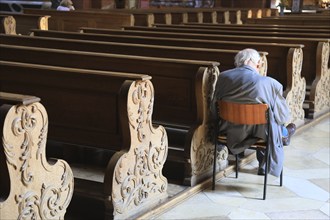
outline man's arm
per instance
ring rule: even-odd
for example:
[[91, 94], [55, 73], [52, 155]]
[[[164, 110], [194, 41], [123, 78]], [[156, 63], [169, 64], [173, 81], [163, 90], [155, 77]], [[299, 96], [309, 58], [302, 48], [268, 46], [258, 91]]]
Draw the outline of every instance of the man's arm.
[[282, 125], [290, 121], [290, 110], [286, 102], [286, 100], [283, 96], [283, 90], [281, 85], [281, 88], [276, 91], [273, 108], [273, 110], [276, 122], [281, 125]]

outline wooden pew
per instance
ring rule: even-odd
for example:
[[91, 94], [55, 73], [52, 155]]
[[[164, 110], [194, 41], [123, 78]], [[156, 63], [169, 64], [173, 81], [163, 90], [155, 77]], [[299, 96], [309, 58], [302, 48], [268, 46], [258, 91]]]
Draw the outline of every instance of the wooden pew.
[[[307, 33], [285, 32], [278, 32], [272, 31], [274, 32], [260, 31], [248, 31], [243, 29], [239, 30], [227, 30], [212, 28], [208, 28], [206, 27], [204, 28], [200, 26], [178, 25], [170, 25], [158, 24], [154, 26], [158, 28], [152, 30], [154, 31], [172, 32], [189, 33], [213, 34], [218, 34], [237, 35], [242, 36], [242, 35], [265, 36], [289, 37], [310, 38], [330, 38], [330, 33], [324, 33], [312, 32]], [[136, 26], [132, 27], [122, 27], [126, 30], [147, 30], [146, 27], [139, 26]]]
[[123, 26], [123, 25], [132, 26], [134, 25], [134, 15], [126, 13], [88, 13], [80, 11], [69, 11], [71, 12], [63, 11], [51, 10], [29, 9], [25, 8], [24, 11], [25, 14], [40, 14], [47, 15], [51, 16], [49, 20], [49, 30], [57, 30], [76, 31], [82, 26], [94, 27], [103, 28], [119, 28]]
[[[0, 219], [18, 219], [22, 218], [31, 219], [35, 218], [40, 219], [64, 219], [66, 212], [71, 200], [74, 186], [72, 171], [68, 163], [63, 160], [58, 160], [51, 164], [46, 160], [46, 141], [48, 129], [48, 118], [46, 110], [40, 102], [40, 98], [33, 96], [22, 95], [3, 92], [7, 86], [1, 78], [0, 107], [0, 126], [2, 145], [0, 156]], [[1, 75], [5, 73], [1, 65]]]
[[[302, 62], [301, 45], [293, 44], [280, 44], [258, 43], [249, 43], [249, 46], [257, 49], [261, 51], [266, 50], [271, 51], [268, 56], [267, 60], [269, 60], [268, 65], [268, 74], [278, 80], [284, 85], [284, 89], [288, 88], [294, 90], [289, 94], [296, 94], [301, 98], [295, 100], [292, 105], [292, 109], [294, 121], [299, 125], [303, 124], [304, 118], [303, 104], [305, 97], [301, 95], [305, 95], [305, 82], [301, 79], [300, 72], [302, 70], [296, 68], [290, 60], [294, 57], [300, 56], [295, 60], [297, 66], [298, 62]], [[63, 33], [62, 37], [103, 41], [116, 41], [123, 42], [166, 45], [177, 46], [182, 46], [194, 48], [203, 48], [201, 47], [217, 49], [231, 49], [229, 48], [240, 50], [246, 48], [247, 44], [243, 42], [210, 41], [206, 39], [202, 40], [186, 39], [180, 39], [158, 38], [156, 39], [144, 37], [132, 36], [125, 39], [123, 35], [117, 36], [116, 40], [114, 35], [110, 36], [98, 35], [100, 36], [86, 35], [82, 36], [76, 33]], [[294, 78], [297, 83], [295, 88], [291, 88], [289, 85]], [[49, 32], [44, 32], [45, 36], [51, 37], [49, 36], [53, 35]], [[56, 33], [52, 36], [56, 38]], [[62, 34], [58, 33], [59, 38], [60, 36]], [[290, 99], [291, 95], [287, 98]], [[181, 38], [178, 35], [177, 38]], [[230, 62], [232, 62], [233, 58]]]
[[16, 33], [18, 34], [25, 35], [29, 35], [31, 29], [35, 29], [48, 30], [48, 22], [49, 16], [45, 15], [33, 15], [18, 13], [9, 13], [1, 12], [1, 15], [10, 15], [14, 17], [16, 22]]
[[[229, 23], [232, 21], [231, 20], [236, 22], [237, 19], [239, 19], [239, 13], [241, 13], [236, 11], [238, 10], [234, 10], [226, 8], [190, 8], [188, 9], [181, 9], [181, 11], [188, 11], [187, 21], [183, 20], [182, 23], [187, 22], [195, 20], [195, 22], [200, 23]], [[194, 13], [197, 13], [197, 16], [194, 15]], [[167, 9], [171, 11], [174, 9]], [[176, 10], [175, 8], [174, 11]]]
[[[219, 24], [221, 23], [214, 25], [215, 26], [227, 26], [238, 27], [242, 27], [261, 28], [271, 28], [290, 29], [300, 29], [298, 28], [307, 29], [325, 29], [329, 30], [330, 28], [330, 26], [318, 25], [303, 25], [305, 26], [297, 25], [290, 25], [266, 24], [248, 24], [246, 23], [242, 25], [232, 24]], [[191, 25], [197, 24], [195, 25], [200, 25], [199, 23], [195, 23], [191, 22], [186, 24], [193, 24]], [[210, 25], [212, 24], [208, 24], [206, 25]]]
[[[78, 167], [74, 168], [75, 182], [75, 195], [80, 196], [84, 195], [102, 201], [103, 206], [99, 207], [105, 214], [115, 219], [130, 218], [135, 215], [146, 212], [167, 198], [167, 180], [162, 174], [162, 169], [167, 156], [167, 136], [163, 126], [153, 127], [152, 122], [152, 112], [154, 97], [154, 90], [149, 75], [113, 72], [40, 65], [16, 62], [0, 61], [1, 70], [0, 77], [1, 87], [4, 91], [33, 93], [40, 95], [45, 106], [48, 110], [50, 118], [49, 125], [50, 131], [48, 139], [60, 143], [68, 143], [64, 147], [76, 146], [75, 154], [79, 153], [77, 148], [83, 146], [96, 150], [103, 149], [103, 154], [111, 154], [105, 164], [93, 169], [101, 174], [98, 179], [82, 175], [88, 166], [85, 160], [82, 171], [77, 172]], [[82, 219], [91, 213], [104, 218], [104, 213], [96, 213], [88, 208], [80, 205], [77, 219]], [[134, 194], [138, 190], [143, 190], [149, 197]], [[92, 150], [88, 150], [87, 161], [92, 160]], [[130, 199], [136, 199], [137, 203], [132, 203]], [[153, 158], [145, 159], [145, 154]], [[55, 150], [60, 151], [61, 147]], [[72, 160], [70, 164], [75, 164]]]
[[286, 18], [280, 18], [283, 16], [277, 16], [275, 17], [268, 17], [256, 19], [257, 18], [250, 18], [246, 20], [246, 23], [251, 24], [251, 23], [258, 24], [270, 24], [289, 25], [303, 25], [301, 26], [308, 25], [315, 25], [319, 26], [320, 25], [329, 26], [329, 19], [327, 18], [313, 18], [313, 17], [306, 19], [307, 18], [295, 17], [290, 18], [284, 17]]
[[181, 23], [193, 21], [199, 23], [230, 23], [230, 13], [235, 14], [231, 16], [236, 16], [236, 11], [232, 11], [231, 13], [228, 9], [220, 8], [185, 8], [183, 9], [167, 9], [167, 11], [171, 13], [171, 14], [173, 18], [173, 13], [178, 12], [184, 13], [183, 19], [180, 23], [178, 22], [173, 22], [170, 24], [179, 24]]
[[[222, 64], [219, 66], [220, 72], [234, 67], [233, 61], [235, 56], [240, 50], [229, 50], [230, 46], [224, 46], [224, 49], [219, 49], [215, 46], [211, 45], [195, 44], [187, 44], [184, 48], [179, 45], [171, 46], [161, 45], [161, 42], [156, 40], [159, 44], [158, 46], [151, 42], [147, 44], [126, 43], [84, 40], [57, 38], [41, 37], [35, 36], [31, 37], [27, 36], [12, 36], [0, 35], [0, 40], [2, 44], [18, 45], [22, 46], [39, 47], [70, 50], [81, 51], [87, 51], [104, 53], [123, 54], [158, 57], [183, 59], [194, 60], [199, 60], [206, 61], [204, 60], [216, 61]], [[263, 64], [261, 67], [261, 74], [266, 75], [268, 64], [266, 57], [267, 53], [260, 51]], [[293, 46], [297, 46], [295, 45], [288, 45], [288, 47]], [[240, 42], [239, 45], [244, 46]]]
[[[164, 37], [164, 36], [173, 38], [188, 37], [194, 39], [223, 40], [244, 42], [256, 42], [254, 41], [273, 43], [299, 43], [305, 45], [304, 49], [305, 53], [302, 69], [302, 76], [306, 78], [307, 83], [308, 95], [306, 98], [307, 101], [304, 108], [306, 111], [305, 115], [311, 118], [317, 117], [327, 112], [330, 107], [329, 98], [329, 87], [327, 86], [329, 83], [328, 77], [330, 69], [329, 56], [329, 52], [328, 48], [330, 42], [328, 38], [300, 38], [294, 37], [294, 33], [292, 33], [293, 37], [278, 37], [276, 36], [272, 37], [252, 35], [251, 36], [246, 32], [242, 32], [243, 37], [235, 35], [213, 34], [203, 34], [187, 32], [180, 32], [178, 28], [175, 32], [166, 32], [166, 28], [161, 28], [161, 31], [156, 32], [157, 28], [149, 29], [144, 29], [141, 27], [136, 27], [133, 31], [129, 32], [125, 31], [119, 34], [138, 35], [160, 37]], [[310, 33], [311, 36], [317, 35], [319, 35]], [[146, 31], [137, 31], [139, 30], [148, 30]], [[203, 32], [202, 30], [197, 32]]]
[[242, 10], [231, 8], [226, 8], [226, 9], [229, 13], [229, 21], [225, 20], [224, 24], [242, 24]]
[[0, 33], [7, 34], [17, 35], [16, 34], [16, 21], [13, 16], [1, 15], [0, 14], [1, 24], [0, 29]]
[[[208, 119], [210, 113], [209, 108], [210, 99], [213, 92], [213, 84], [219, 73], [218, 62], [160, 58], [112, 54], [97, 53], [93, 52], [71, 51], [57, 49], [43, 48], [35, 48], [19, 46], [4, 45], [0, 45], [2, 52], [1, 59], [16, 61], [63, 66], [127, 72], [146, 72], [153, 77], [153, 83], [158, 92], [155, 95], [154, 117], [154, 122], [166, 126], [168, 137], [169, 135], [169, 155], [168, 160], [163, 170], [167, 177], [178, 181], [182, 184], [191, 185], [195, 185], [199, 182], [210, 176], [212, 172], [211, 155], [199, 155], [203, 152], [213, 152], [212, 142], [208, 134], [212, 124]], [[218, 162], [226, 163], [226, 158]], [[204, 160], [205, 157], [211, 157], [207, 160]], [[172, 172], [174, 168], [177, 172]], [[89, 62], [81, 62], [83, 60]]]
[[[154, 20], [159, 21], [157, 16], [152, 12], [148, 10], [143, 10], [123, 9], [109, 9], [105, 10], [95, 9], [88, 9], [84, 10], [75, 10], [75, 12], [77, 12], [86, 13], [90, 15], [97, 14], [100, 16], [102, 15], [107, 16], [110, 14], [117, 14], [115, 13], [124, 14], [129, 14], [133, 16], [133, 22], [135, 26], [146, 26], [151, 27], [155, 22], [156, 21]], [[162, 24], [166, 24], [168, 23], [164, 23]]]
[[280, 17], [281, 19], [292, 18], [318, 18], [323, 17], [330, 18], [330, 14], [314, 13], [304, 13], [306, 12], [298, 13], [300, 12], [296, 13], [290, 12], [292, 13], [286, 13], [282, 16]]
[[[282, 27], [270, 25], [261, 27], [259, 26], [247, 24], [242, 25], [232, 24], [229, 25], [225, 24], [210, 24], [190, 23], [184, 23], [185, 26], [194, 27], [198, 28], [199, 29], [213, 29], [224, 30], [236, 30], [257, 31], [278, 32], [285, 32], [306, 33], [328, 33], [330, 38], [330, 29], [326, 28], [322, 28], [322, 25], [320, 29], [314, 28], [307, 28], [299, 26], [289, 27]], [[157, 24], [154, 25], [157, 26]]]

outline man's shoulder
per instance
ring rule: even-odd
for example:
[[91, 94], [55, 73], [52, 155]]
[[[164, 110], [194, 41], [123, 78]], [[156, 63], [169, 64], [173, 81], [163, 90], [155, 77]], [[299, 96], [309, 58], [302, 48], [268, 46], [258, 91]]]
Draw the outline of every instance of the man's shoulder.
[[265, 76], [263, 77], [259, 77], [259, 84], [260, 84], [266, 87], [272, 87], [277, 89], [278, 90], [283, 88], [282, 84], [280, 82], [273, 78], [271, 77]]
[[271, 77], [267, 76], [260, 78], [262, 79], [266, 82], [268, 82], [275, 85], [281, 85], [281, 83], [275, 79]]

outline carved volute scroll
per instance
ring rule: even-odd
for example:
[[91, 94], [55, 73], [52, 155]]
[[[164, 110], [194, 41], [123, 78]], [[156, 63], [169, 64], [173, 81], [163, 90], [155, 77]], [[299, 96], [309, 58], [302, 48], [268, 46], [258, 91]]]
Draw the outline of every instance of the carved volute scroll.
[[202, 12], [198, 12], [197, 15], [197, 22], [199, 23], [203, 23], [203, 13]]
[[310, 98], [311, 104], [311, 108], [313, 111], [312, 117], [317, 117], [322, 114], [330, 110], [330, 77], [329, 60], [330, 52], [329, 41], [327, 42], [319, 42], [318, 47], [317, 54], [317, 58], [322, 62], [317, 62], [316, 73], [316, 77], [311, 88]]
[[303, 53], [302, 48], [290, 48], [288, 55], [288, 60], [287, 73], [293, 72], [291, 78], [290, 75], [292, 74], [287, 74], [287, 87], [284, 93], [285, 98], [290, 110], [291, 116], [291, 122], [295, 123], [298, 127], [304, 124], [304, 118], [305, 116], [303, 108], [303, 104], [305, 99], [306, 89], [306, 83], [305, 78], [301, 77], [301, 73], [303, 57]]
[[6, 17], [2, 20], [2, 24], [4, 27], [5, 34], [9, 34], [14, 35], [18, 34], [16, 32], [16, 21], [14, 17], [12, 16], [8, 16]]
[[168, 144], [167, 135], [164, 127], [160, 126], [156, 128], [152, 126], [152, 115], [154, 99], [154, 91], [152, 83], [148, 80], [136, 81], [130, 84], [127, 100], [127, 109], [130, 138], [130, 146], [128, 150], [119, 152], [112, 158], [107, 169], [113, 169], [111, 196], [107, 202], [107, 206], [113, 205], [113, 211], [114, 219], [125, 219], [130, 218], [143, 210], [149, 210], [161, 203], [167, 196], [167, 189], [168, 185], [167, 180], [162, 174], [162, 169], [166, 160], [168, 152]]
[[262, 10], [260, 9], [258, 9], [256, 13], [256, 18], [262, 18]]
[[135, 22], [135, 18], [133, 14], [131, 14], [130, 17], [130, 26], [134, 26]]
[[[214, 123], [211, 119], [211, 113], [210, 108], [215, 89], [215, 87], [219, 74], [219, 69], [216, 67], [210, 67], [204, 70], [203, 79], [202, 97], [203, 101], [202, 105], [204, 118], [202, 125], [197, 128], [193, 136], [191, 148], [190, 152], [192, 176], [190, 181], [192, 186], [195, 185], [206, 178], [211, 176], [213, 167], [214, 153], [214, 141], [211, 139], [212, 135], [211, 133], [214, 129]], [[224, 169], [227, 165], [228, 149], [225, 147], [222, 151], [218, 153], [217, 164], [219, 169]]]
[[165, 24], [169, 25], [172, 24], [172, 18], [171, 13], [165, 13]]
[[236, 14], [236, 24], [243, 24], [242, 20], [241, 19], [241, 10], [238, 10]]
[[260, 64], [259, 71], [260, 75], [265, 76], [267, 75], [268, 66], [267, 57], [266, 58], [267, 53], [260, 53]]
[[214, 10], [211, 14], [211, 19], [213, 24], [217, 24], [217, 12], [215, 11]]
[[187, 12], [183, 12], [182, 15], [182, 21], [183, 23], [187, 23], [188, 21], [188, 13]]
[[43, 16], [39, 18], [39, 27], [37, 27], [41, 30], [48, 30], [48, 21], [50, 16]]
[[251, 9], [249, 9], [247, 13], [247, 18], [253, 18], [253, 14]]
[[229, 11], [225, 11], [224, 14], [224, 23], [227, 24], [231, 24], [230, 17], [230, 12]]
[[155, 23], [155, 19], [154, 14], [148, 14], [147, 19], [147, 21], [148, 27], [152, 27]]
[[[45, 150], [48, 128], [48, 117], [45, 109], [40, 103], [36, 102], [28, 105], [20, 105], [12, 106], [6, 113], [2, 129], [2, 147], [1, 149], [4, 153], [8, 170], [10, 189], [8, 197], [0, 201], [0, 219], [42, 219], [46, 220], [53, 219], [63, 219], [72, 197], [74, 184], [72, 171], [68, 164], [62, 160], [58, 160], [55, 164], [51, 165], [46, 160]], [[7, 105], [1, 105], [2, 108]]]

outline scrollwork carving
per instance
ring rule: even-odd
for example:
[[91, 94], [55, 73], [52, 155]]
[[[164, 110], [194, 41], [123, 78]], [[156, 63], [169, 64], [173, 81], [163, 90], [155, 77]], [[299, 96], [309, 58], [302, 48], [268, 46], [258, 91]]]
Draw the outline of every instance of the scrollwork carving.
[[32, 135], [31, 131], [35, 128], [36, 124], [36, 119], [34, 115], [36, 110], [36, 106], [32, 105], [28, 108], [25, 106], [21, 106], [17, 107], [16, 111], [17, 117], [13, 120], [12, 125], [12, 129], [13, 135], [17, 136], [15, 137], [23, 136], [23, 140], [20, 147], [23, 151], [20, 156], [19, 158], [22, 162], [22, 164], [20, 168], [21, 172], [22, 180], [25, 185], [29, 184], [33, 179], [33, 174], [31, 170], [29, 172], [28, 168], [31, 167], [29, 164], [31, 157], [31, 153], [33, 145], [34, 144], [31, 135]]
[[3, 21], [4, 28], [5, 30], [5, 34], [9, 34], [16, 35], [16, 21], [14, 17], [13, 16], [10, 16], [6, 17]]
[[[214, 144], [212, 139], [213, 135], [212, 133], [214, 130], [214, 123], [211, 119], [211, 115], [210, 108], [215, 89], [215, 87], [219, 74], [219, 69], [216, 67], [209, 67], [204, 74], [203, 81], [203, 98], [204, 120], [201, 126], [197, 128], [194, 134], [191, 149], [191, 158], [192, 176], [191, 185], [197, 184], [200, 180], [204, 179], [211, 173], [213, 165], [214, 156]], [[224, 156], [216, 159], [222, 160], [217, 163], [221, 163], [227, 159], [226, 152], [219, 152]]]
[[128, 112], [131, 138], [131, 145], [129, 151], [120, 156], [114, 168], [114, 176], [112, 182], [112, 203], [114, 211], [114, 218], [125, 218], [131, 215], [142, 207], [152, 207], [156, 205], [163, 199], [167, 198], [167, 180], [162, 174], [162, 169], [167, 157], [168, 149], [167, 135], [165, 129], [161, 126], [154, 128], [151, 121], [154, 97], [154, 92], [152, 84], [149, 80], [135, 82], [131, 86], [129, 91], [127, 107], [129, 106]]
[[49, 165], [46, 159], [45, 149], [48, 127], [48, 120], [46, 111], [40, 103], [32, 103], [34, 104], [14, 106], [7, 112], [4, 124], [2, 143], [4, 147], [9, 176], [11, 196], [7, 198], [4, 202], [0, 203], [0, 219], [63, 219], [67, 208], [71, 200], [73, 192], [73, 175], [69, 166], [65, 161], [59, 160], [53, 165]]
[[[288, 80], [288, 82], [291, 82], [291, 85], [287, 85], [287, 89], [285, 92], [286, 101], [290, 109], [291, 117], [291, 122], [295, 123], [296, 125], [300, 125], [304, 123], [304, 118], [305, 114], [303, 108], [303, 104], [305, 99], [306, 89], [306, 83], [305, 78], [301, 77], [301, 73], [303, 57], [303, 52], [301, 48], [291, 48], [288, 56], [291, 56], [291, 62], [288, 62], [289, 68], [288, 73], [292, 67], [292, 76]], [[289, 73], [287, 77], [290, 77]]]
[[49, 16], [42, 16], [44, 17], [40, 17], [39, 22], [39, 29], [42, 30], [48, 30], [48, 22]]
[[330, 70], [328, 66], [329, 62], [329, 57], [330, 51], [329, 42], [322, 42], [320, 46], [321, 48], [321, 75], [319, 79], [318, 80], [315, 91], [316, 92], [312, 94], [315, 94], [314, 101], [314, 111], [317, 116], [318, 112], [321, 112], [328, 111], [330, 107]]

